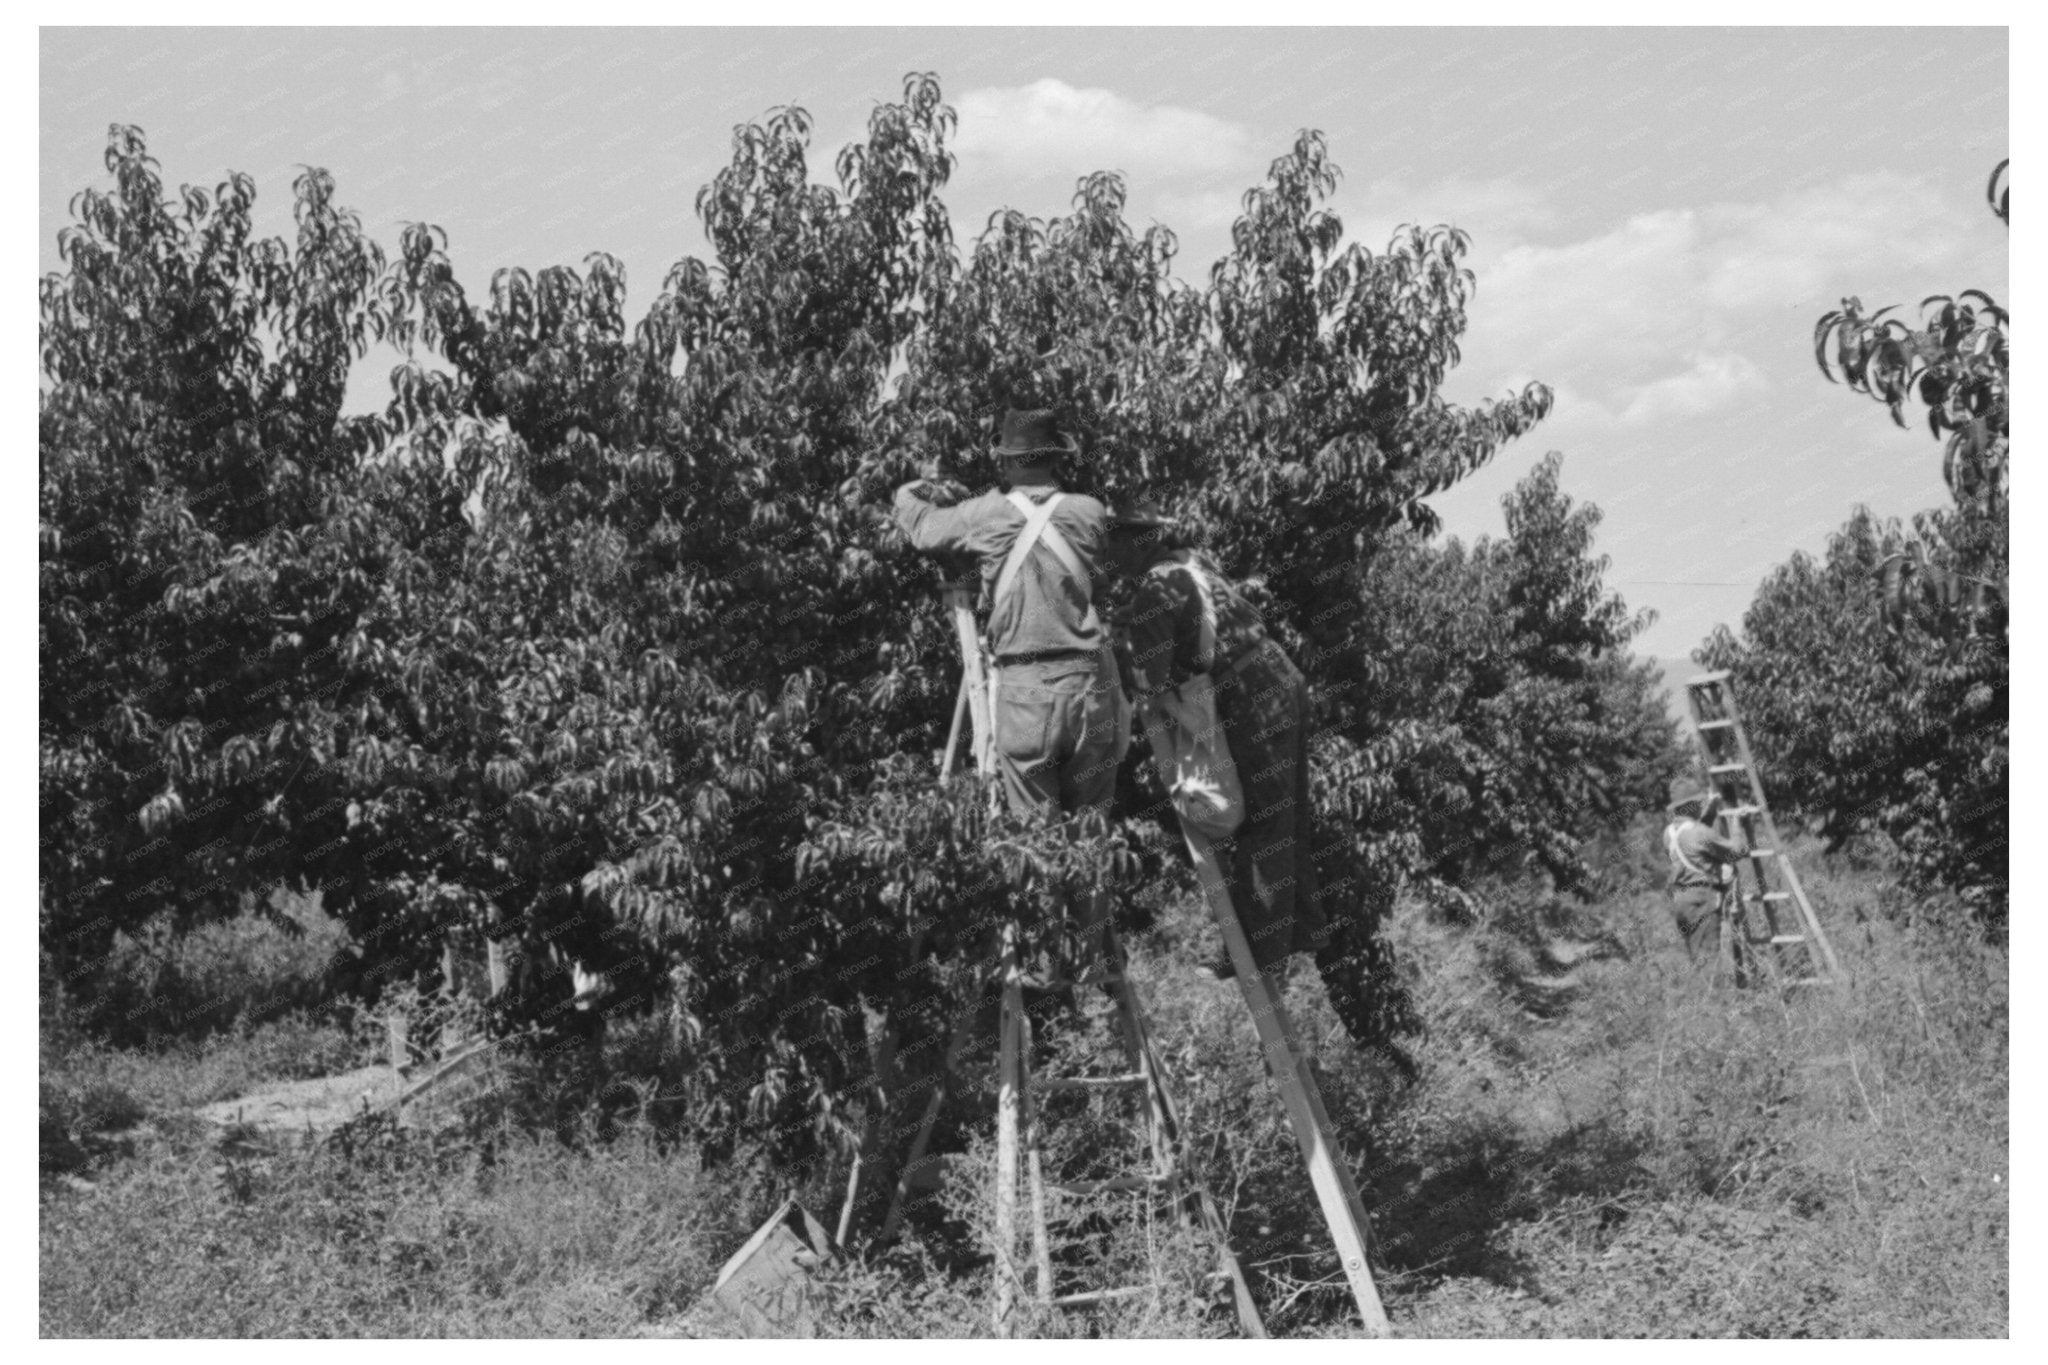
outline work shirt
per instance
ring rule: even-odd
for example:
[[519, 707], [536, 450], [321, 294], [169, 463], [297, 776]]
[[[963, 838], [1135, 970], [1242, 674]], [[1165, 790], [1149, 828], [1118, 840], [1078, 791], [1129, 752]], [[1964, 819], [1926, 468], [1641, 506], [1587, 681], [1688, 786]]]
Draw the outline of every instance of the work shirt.
[[[1042, 538], [1025, 561], [1006, 600], [991, 605], [987, 634], [997, 661], [1053, 653], [1096, 653], [1106, 638], [1099, 619], [1090, 619], [1091, 584], [1077, 582]], [[947, 508], [927, 502], [911, 483], [895, 493], [894, 516], [914, 547], [926, 553], [972, 555], [979, 559], [986, 598], [991, 598], [1003, 565], [1025, 523], [1024, 514], [999, 491], [991, 491]], [[1059, 530], [1094, 583], [1100, 581], [1100, 563], [1107, 530], [1107, 511], [1097, 499], [1069, 492], [1052, 512], [1049, 525]], [[1036, 504], [1061, 490], [1045, 486], [1019, 488]]]
[[1739, 863], [1746, 855], [1740, 847], [1720, 835], [1704, 823], [1690, 818], [1682, 818], [1667, 827], [1666, 849], [1669, 856], [1674, 837], [1683, 861], [1677, 856], [1670, 856], [1670, 888], [1704, 888], [1718, 890], [1720, 885], [1717, 876], [1718, 865]]

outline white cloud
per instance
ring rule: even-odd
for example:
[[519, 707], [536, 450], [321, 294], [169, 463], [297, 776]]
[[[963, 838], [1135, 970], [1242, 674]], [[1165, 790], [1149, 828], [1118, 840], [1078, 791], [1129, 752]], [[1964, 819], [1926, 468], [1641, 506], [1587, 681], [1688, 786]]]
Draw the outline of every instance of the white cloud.
[[1621, 423], [1630, 426], [1652, 426], [1659, 422], [1702, 415], [1724, 407], [1744, 395], [1758, 393], [1767, 386], [1763, 373], [1746, 357], [1737, 353], [1698, 355], [1687, 369], [1638, 387], [1620, 416]]
[[1479, 287], [1472, 303], [1459, 390], [1493, 391], [1507, 373], [1531, 373], [1555, 386], [1573, 386], [1621, 417], [1696, 411], [1713, 395], [1721, 401], [1789, 370], [1811, 371], [1810, 338], [1814, 319], [1851, 292], [1874, 303], [1912, 303], [1925, 293], [1974, 285], [2002, 291], [2004, 278], [1983, 278], [1982, 224], [1914, 178], [1888, 174], [1855, 176], [1760, 203], [1728, 203], [1639, 214], [1593, 237], [1557, 245], [1527, 242], [1495, 252], [1475, 248]]
[[1772, 204], [1718, 205], [1705, 213], [1719, 250], [1704, 279], [1710, 301], [1726, 307], [1767, 306], [1786, 300], [1828, 298], [1831, 291], [1866, 287], [1854, 282], [1907, 272], [1924, 276], [1938, 272], [1954, 257], [1956, 246], [1981, 225], [1964, 215], [1972, 206], [1927, 193], [1918, 182], [1890, 173], [1851, 176], [1836, 185], [1799, 192]]
[[1055, 176], [1067, 180], [1102, 168], [1158, 177], [1195, 176], [1259, 165], [1251, 135], [1241, 126], [1197, 110], [1168, 105], [1142, 105], [1104, 88], [1075, 88], [1058, 79], [1045, 78], [1021, 87], [974, 89], [958, 101], [959, 125], [955, 146], [965, 168], [1023, 176]]

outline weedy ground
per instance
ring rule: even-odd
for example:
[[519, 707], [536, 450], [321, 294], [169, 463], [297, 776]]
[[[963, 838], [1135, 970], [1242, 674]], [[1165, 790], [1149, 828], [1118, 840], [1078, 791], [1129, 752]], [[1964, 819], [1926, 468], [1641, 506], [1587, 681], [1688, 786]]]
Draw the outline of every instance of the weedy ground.
[[[1448, 924], [1404, 902], [1395, 930], [1429, 1029], [1412, 1086], [1349, 1045], [1309, 969], [1289, 980], [1289, 1005], [1314, 1048], [1325, 1097], [1373, 1216], [1378, 1282], [1397, 1334], [1408, 1336], [1830, 1337], [2004, 1336], [2009, 1312], [2007, 959], [1943, 903], [1903, 898], [1880, 865], [1802, 848], [1798, 864], [1852, 982], [1844, 992], [1719, 989], [1688, 968], [1645, 853], [1616, 853], [1610, 895], [1589, 905], [1498, 886], [1482, 923]], [[61, 1007], [45, 1009], [41, 1058], [40, 1324], [44, 1336], [712, 1336], [728, 1329], [704, 1298], [722, 1260], [791, 1191], [829, 1221], [839, 1193], [828, 1176], [783, 1172], [744, 1157], [710, 1168], [642, 1123], [535, 1124], [548, 1099], [436, 1138], [367, 1123], [328, 1143], [245, 1149], [189, 1117], [193, 1108], [272, 1080], [333, 1072], [374, 1059], [382, 1041], [363, 1019], [293, 1004], [332, 944], [284, 938], [257, 922], [139, 955], [134, 1001], [204, 1023], [117, 1048]], [[1211, 933], [1191, 897], [1181, 897], [1131, 952], [1198, 1157], [1275, 1336], [1350, 1336], [1356, 1319], [1236, 987], [1198, 972]], [[1075, 1316], [1026, 1310], [1023, 1330], [1045, 1336], [1223, 1336], [1235, 1327], [1212, 1282], [1213, 1252], [1163, 1211], [1129, 1195], [1055, 1200], [1062, 1288], [1141, 1284], [1145, 1293]], [[991, 1280], [976, 1249], [989, 1220], [986, 1141], [975, 1138], [896, 1251], [822, 1273], [823, 1332], [866, 1337], [985, 1335]], [[1132, 1121], [1111, 1103], [1074, 1101], [1048, 1111], [1047, 1159], [1064, 1172], [1095, 1174], [1132, 1147]], [[1047, 1046], [1079, 1057], [1107, 1025], [1097, 1002], [1047, 1028]]]

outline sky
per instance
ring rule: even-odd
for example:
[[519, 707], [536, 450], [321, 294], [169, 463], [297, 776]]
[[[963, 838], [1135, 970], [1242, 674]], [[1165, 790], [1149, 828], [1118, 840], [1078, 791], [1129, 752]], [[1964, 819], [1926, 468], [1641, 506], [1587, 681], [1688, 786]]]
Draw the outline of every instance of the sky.
[[[1763, 29], [42, 29], [39, 40], [39, 272], [59, 268], [55, 242], [76, 191], [107, 181], [101, 158], [109, 123], [141, 125], [168, 184], [213, 185], [234, 169], [257, 179], [260, 229], [286, 235], [295, 167], [319, 164], [387, 250], [409, 220], [445, 227], [458, 275], [475, 298], [497, 267], [572, 264], [601, 249], [627, 265], [629, 318], [641, 316], [670, 264], [708, 251], [690, 205], [727, 156], [734, 126], [791, 103], [813, 114], [816, 179], [910, 71], [934, 71], [959, 115], [958, 168], [944, 195], [963, 245], [1004, 206], [1042, 217], [1066, 212], [1077, 179], [1100, 168], [1124, 172], [1133, 224], [1166, 223], [1180, 238], [1182, 276], [1199, 283], [1226, 246], [1240, 199], [1303, 128], [1320, 128], [1345, 176], [1331, 204], [1352, 239], [1379, 251], [1398, 223], [1451, 224], [1470, 234], [1477, 286], [1448, 398], [1469, 403], [1542, 379], [1558, 396], [1552, 415], [1479, 474], [1432, 500], [1450, 535], [1501, 534], [1500, 499], [1548, 449], [1562, 451], [1564, 491], [1600, 507], [1609, 585], [1659, 617], [1635, 648], [1675, 658], [1742, 613], [1763, 575], [1797, 549], [1817, 554], [1858, 503], [1898, 517], [1945, 502], [1936, 443], [1922, 424], [1901, 432], [1880, 405], [1826, 382], [1811, 360], [1814, 321], [1851, 294], [1874, 306], [1975, 287], [2008, 302], [2008, 236], [1983, 199], [1990, 169], [2009, 153], [2009, 47], [2005, 28]], [[380, 407], [386, 362], [359, 367], [351, 404]]]

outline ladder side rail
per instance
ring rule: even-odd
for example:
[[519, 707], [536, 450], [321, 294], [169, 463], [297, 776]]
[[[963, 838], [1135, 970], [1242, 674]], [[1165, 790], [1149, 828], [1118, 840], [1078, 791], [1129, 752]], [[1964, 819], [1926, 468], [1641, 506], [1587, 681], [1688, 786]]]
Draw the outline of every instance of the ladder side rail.
[[1807, 896], [1790, 859], [1780, 854], [1781, 872], [1793, 896], [1793, 902], [1799, 914], [1807, 939], [1809, 954], [1831, 981], [1840, 982], [1844, 977], [1831, 944]]
[[[860, 1141], [853, 1160], [837, 1230], [837, 1245], [847, 1247], [859, 1206], [871, 1200], [874, 1193], [865, 1188], [869, 1170], [875, 1162], [897, 1087], [896, 1059], [901, 1040], [897, 1019], [886, 1005], [878, 1012], [879, 1041], [871, 1057], [872, 1084], [868, 1111], [864, 1116]], [[918, 922], [911, 939], [908, 960], [914, 964], [922, 958], [926, 932], [924, 922]]]
[[1713, 762], [1713, 754], [1701, 726], [1704, 720], [1702, 700], [1699, 685], [1689, 681], [1685, 689], [1686, 702], [1693, 724], [1693, 736], [1695, 749], [1700, 759], [1703, 774], [1709, 775]]
[[[1731, 881], [1734, 897], [1734, 917], [1745, 942], [1752, 944], [1758, 939], [1750, 920], [1752, 911], [1760, 915], [1764, 922], [1764, 939], [1778, 936], [1779, 928], [1772, 893], [1777, 890], [1771, 874], [1770, 858], [1747, 856], [1733, 867]], [[1721, 831], [1724, 837], [1737, 836], [1744, 850], [1752, 850], [1759, 846], [1758, 811], [1752, 806], [1740, 817], [1726, 810], [1720, 817], [1725, 823]], [[1744, 895], [1743, 874], [1746, 867], [1754, 884], [1754, 896]]]
[[864, 1116], [859, 1144], [854, 1155], [835, 1235], [836, 1244], [843, 1249], [848, 1244], [857, 1210], [871, 1195], [865, 1183], [878, 1151], [890, 1101], [895, 1088], [894, 1062], [899, 1039], [894, 1021], [885, 1014], [880, 1024], [882, 1032], [871, 1059], [871, 1089], [868, 1112]]
[[1385, 1310], [1372, 1279], [1368, 1255], [1370, 1232], [1363, 1202], [1331, 1136], [1331, 1128], [1314, 1079], [1282, 1001], [1270, 976], [1257, 968], [1231, 902], [1228, 888], [1206, 836], [1182, 825], [1198, 875], [1217, 918], [1261, 1042], [1267, 1064], [1277, 1084], [1367, 1335], [1384, 1338], [1390, 1330]]
[[1030, 1060], [1034, 1033], [1029, 1012], [1019, 1008], [1019, 1094], [1024, 1135], [1024, 1160], [1029, 1206], [1032, 1260], [1036, 1278], [1036, 1294], [1041, 1303], [1050, 1303], [1054, 1293], [1042, 1152], [1042, 1136], [1039, 1106], [1033, 1091]]
[[[1776, 904], [1770, 894], [1785, 888], [1785, 868], [1789, 866], [1782, 839], [1776, 828], [1746, 736], [1746, 728], [1735, 714], [1732, 695], [1729, 702], [1739, 760], [1743, 764], [1750, 788], [1749, 803], [1754, 807], [1744, 830], [1744, 846], [1752, 855], [1746, 859], [1758, 888], [1757, 902], [1764, 922], [1763, 945], [1770, 951], [1753, 953], [1758, 962], [1768, 962], [1773, 971], [1783, 976], [1782, 950], [1772, 942], [1783, 934]], [[1754, 851], [1760, 846], [1771, 850], [1771, 856], [1757, 856]]]
[[[1809, 961], [1832, 980], [1840, 981], [1840, 967], [1817, 914], [1792, 864], [1789, 851], [1766, 798], [1744, 725], [1737, 711], [1731, 688], [1728, 688], [1728, 708], [1739, 755], [1747, 769], [1754, 802], [1758, 809], [1757, 818], [1776, 853], [1777, 875], [1790, 893], [1807, 940]], [[1778, 933], [1774, 914], [1769, 916], [1773, 934]]]
[[1185, 1133], [1177, 1106], [1168, 1087], [1165, 1069], [1153, 1046], [1144, 1013], [1112, 924], [1105, 924], [1103, 933], [1108, 959], [1116, 964], [1112, 988], [1122, 1034], [1132, 1069], [1144, 1078], [1155, 1168], [1168, 1172], [1170, 1193], [1183, 1223], [1192, 1215], [1212, 1237], [1230, 1287], [1240, 1326], [1248, 1338], [1266, 1340], [1268, 1336], [1251, 1292], [1249, 1281], [1229, 1242], [1227, 1225], [1207, 1188], [1187, 1157]]
[[995, 1326], [998, 1335], [1007, 1337], [1012, 1329], [1016, 1291], [1021, 1279], [1015, 1257], [1016, 1210], [1020, 1161], [1019, 1140], [1022, 1002], [1015, 922], [1004, 926], [1000, 1020], [997, 1161], [994, 1222]]
[[970, 708], [971, 684], [968, 673], [963, 669], [955, 706], [940, 764], [940, 776], [942, 780], [950, 777], [955, 769], [960, 745]]
[[944, 585], [944, 596], [953, 617], [965, 674], [973, 732], [974, 756], [977, 771], [987, 774], [993, 765], [992, 723], [986, 666], [973, 609], [971, 591], [966, 583], [950, 582]]
[[960, 1012], [918, 1129], [900, 1172], [882, 1228], [876, 1239], [877, 1245], [885, 1245], [893, 1240], [901, 1225], [914, 1173], [921, 1167], [940, 1113], [949, 1094], [954, 1076], [973, 1034], [973, 1025], [980, 1008], [979, 990]]
[[1172, 1153], [1179, 1137], [1179, 1125], [1167, 1099], [1155, 1052], [1139, 1011], [1134, 989], [1127, 976], [1112, 986], [1116, 1000], [1120, 1029], [1130, 1067], [1144, 1078], [1148, 1143], [1152, 1171], [1156, 1174], [1171, 1174], [1178, 1168]]

